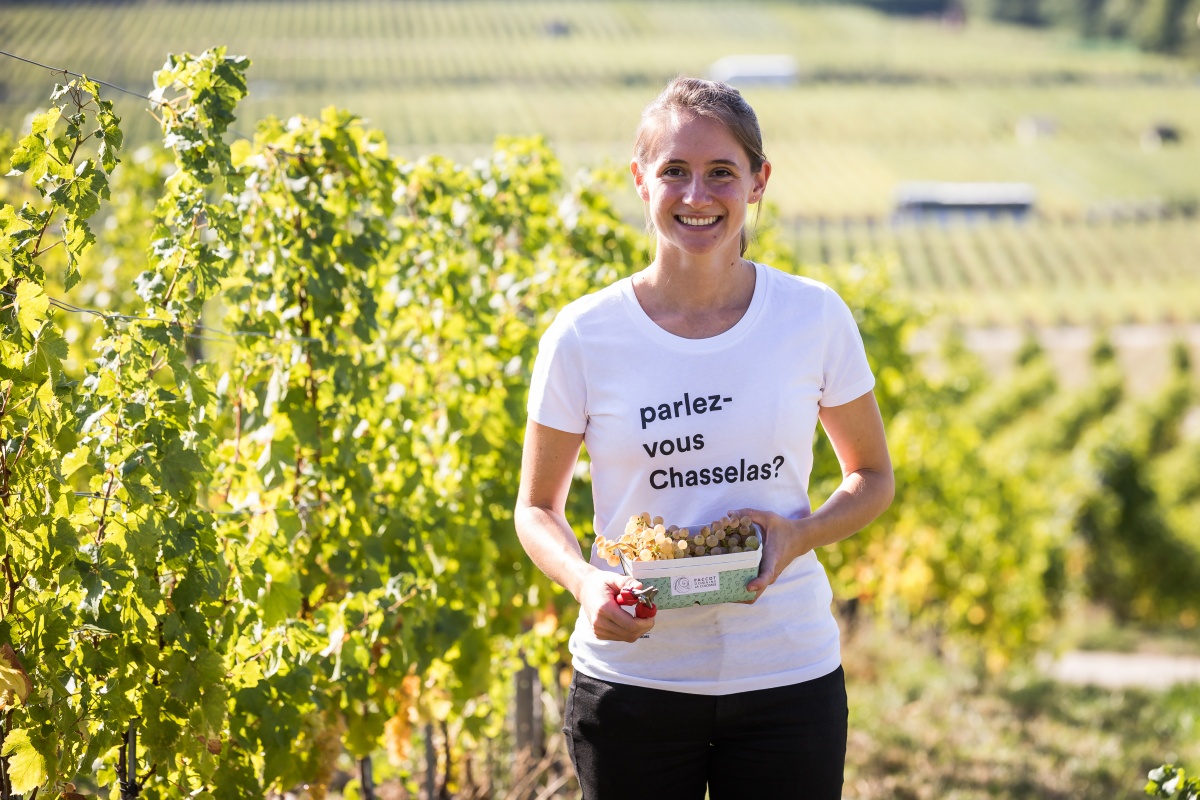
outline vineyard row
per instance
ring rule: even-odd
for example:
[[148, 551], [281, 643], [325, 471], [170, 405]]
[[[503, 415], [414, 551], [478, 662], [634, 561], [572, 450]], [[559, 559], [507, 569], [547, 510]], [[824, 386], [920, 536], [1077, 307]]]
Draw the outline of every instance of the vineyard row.
[[954, 310], [975, 323], [1100, 323], [1200, 320], [1200, 276], [1195, 257], [1200, 251], [1200, 221], [1185, 216], [1142, 221], [1090, 223], [1084, 220], [1048, 220], [979, 222], [947, 221], [941, 224], [916, 224], [860, 218], [836, 220], [800, 219], [787, 231], [802, 263], [842, 265], [874, 256], [889, 259], [895, 266], [898, 288], [911, 294], [961, 301]]

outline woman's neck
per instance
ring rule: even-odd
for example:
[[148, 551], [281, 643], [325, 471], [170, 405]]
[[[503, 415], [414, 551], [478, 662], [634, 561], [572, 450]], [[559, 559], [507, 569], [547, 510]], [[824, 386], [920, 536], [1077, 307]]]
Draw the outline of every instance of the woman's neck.
[[667, 331], [683, 338], [709, 338], [729, 330], [741, 319], [750, 305], [755, 290], [756, 272], [753, 264], [739, 256], [707, 259], [679, 259], [660, 253], [649, 267], [634, 276], [633, 288], [640, 305], [651, 320]]

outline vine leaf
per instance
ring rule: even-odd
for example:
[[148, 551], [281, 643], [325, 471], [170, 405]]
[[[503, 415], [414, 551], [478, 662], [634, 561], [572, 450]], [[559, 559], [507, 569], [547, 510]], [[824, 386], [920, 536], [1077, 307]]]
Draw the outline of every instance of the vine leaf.
[[90, 453], [90, 448], [86, 445], [81, 445], [68, 452], [63, 458], [61, 464], [61, 474], [64, 479], [70, 478], [76, 472], [83, 467], [87, 466]]
[[62, 361], [68, 357], [69, 351], [68, 343], [59, 331], [49, 325], [44, 325], [35, 336], [35, 345], [33, 350], [28, 353], [25, 361], [26, 365], [36, 364], [45, 368], [47, 374], [53, 375], [62, 372]]
[[38, 284], [27, 281], [20, 281], [16, 287], [16, 315], [18, 323], [28, 333], [32, 335], [37, 331], [49, 308], [49, 298]]
[[283, 559], [268, 557], [264, 565], [269, 579], [266, 588], [260, 601], [264, 623], [268, 625], [280, 624], [296, 615], [301, 606], [300, 580], [291, 564]]
[[123, 133], [119, 127], [120, 118], [112, 113], [112, 103], [108, 101], [100, 101], [97, 116], [98, 128], [94, 135], [100, 140], [98, 152], [103, 168], [107, 172], [112, 172], [115, 168], [119, 161], [117, 154], [123, 144]]
[[20, 175], [28, 172], [31, 182], [37, 187], [55, 163], [49, 149], [50, 135], [62, 114], [62, 108], [55, 106], [49, 110], [34, 117], [32, 121], [30, 134], [23, 138], [12, 156], [10, 176]]
[[0, 711], [4, 710], [17, 704], [23, 704], [33, 689], [32, 684], [17, 655], [10, 644], [5, 643], [0, 648]]
[[15, 729], [7, 733], [0, 755], [9, 757], [8, 772], [12, 791], [16, 794], [25, 794], [40, 786], [47, 781], [48, 775], [44, 756], [36, 750], [29, 737], [28, 731], [21, 729]]

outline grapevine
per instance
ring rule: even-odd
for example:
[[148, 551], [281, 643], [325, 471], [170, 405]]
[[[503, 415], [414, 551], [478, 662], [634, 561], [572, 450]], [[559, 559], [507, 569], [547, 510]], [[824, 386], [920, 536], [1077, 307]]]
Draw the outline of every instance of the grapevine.
[[[95, 725], [103, 707], [96, 694], [105, 689], [106, 656], [117, 633], [95, 614], [104, 589], [93, 566], [100, 555], [103, 535], [87, 506], [68, 482], [86, 459], [73, 449], [77, 436], [77, 385], [62, 369], [69, 349], [59, 323], [57, 305], [46, 291], [52, 262], [62, 269], [61, 283], [69, 288], [80, 282], [80, 262], [95, 240], [88, 222], [108, 195], [109, 176], [117, 165], [122, 136], [110, 102], [100, 99], [98, 84], [84, 78], [55, 87], [51, 109], [37, 116], [11, 158], [13, 173], [24, 175], [38, 196], [17, 207], [0, 205], [0, 468], [0, 544], [4, 592], [0, 616], [0, 639], [4, 639], [4, 726], [0, 733], [0, 784], [4, 797], [41, 791], [44, 797], [63, 790], [80, 765], [120, 743], [125, 730]], [[131, 574], [106, 563], [109, 576], [118, 580]], [[108, 688], [119, 690], [122, 676], [115, 674]]]
[[[1, 759], [5, 793], [62, 794], [80, 777], [116, 793], [149, 797], [253, 797], [303, 784], [318, 797], [345, 750], [365, 762], [381, 742], [423, 723], [425, 750], [446, 749], [444, 787], [463, 780], [450, 769], [503, 725], [503, 685], [525, 661], [550, 665], [559, 657], [528, 630], [532, 615], [558, 620], [556, 593], [541, 577], [506, 568], [522, 557], [509, 520], [516, 490], [508, 465], [518, 458], [524, 392], [538, 337], [563, 299], [616, 276], [641, 252], [640, 239], [615, 219], [598, 173], [567, 186], [544, 142], [502, 141], [494, 158], [467, 169], [438, 157], [408, 164], [388, 155], [386, 142], [347, 111], [264, 123], [254, 141], [224, 142], [245, 87], [246, 60], [217, 51], [172, 57], [156, 75], [155, 110], [176, 162], [168, 177], [135, 176], [158, 198], [148, 252], [136, 258], [127, 307], [94, 311], [97, 357], [89, 364], [68, 346], [54, 310], [80, 308], [50, 297], [43, 262], [69, 250], [57, 293], [99, 284], [79, 255], [93, 242], [85, 222], [106, 196], [120, 131], [94, 84], [79, 81], [56, 95], [64, 104], [39, 120], [14, 157], [14, 168], [33, 177], [49, 208], [3, 206], [3, 370], [0, 387], [3, 541], [4, 710], [11, 721]], [[119, 210], [130, 232], [104, 242], [141, 241], [136, 204]], [[88, 108], [98, 120], [96, 137], [83, 125]], [[84, 372], [74, 383], [63, 366], [68, 359]]]

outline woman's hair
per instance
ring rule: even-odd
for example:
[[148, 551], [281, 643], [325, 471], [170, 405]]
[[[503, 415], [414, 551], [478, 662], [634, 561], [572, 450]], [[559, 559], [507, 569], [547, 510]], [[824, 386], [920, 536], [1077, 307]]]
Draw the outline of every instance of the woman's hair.
[[[757, 173], [767, 160], [763, 148], [761, 130], [754, 110], [735, 88], [719, 82], [681, 76], [672, 80], [654, 101], [644, 108], [635, 138], [634, 154], [638, 163], [645, 163], [654, 135], [655, 122], [674, 112], [685, 112], [718, 120], [726, 127], [742, 147], [749, 160], [752, 172]], [[741, 231], [741, 253], [745, 253], [748, 243], [747, 232]]]

